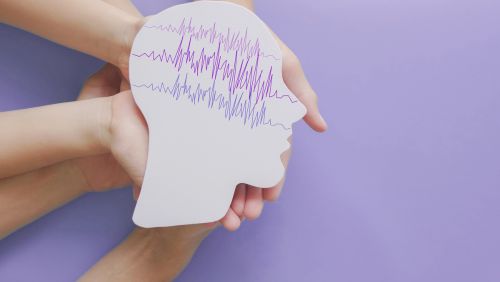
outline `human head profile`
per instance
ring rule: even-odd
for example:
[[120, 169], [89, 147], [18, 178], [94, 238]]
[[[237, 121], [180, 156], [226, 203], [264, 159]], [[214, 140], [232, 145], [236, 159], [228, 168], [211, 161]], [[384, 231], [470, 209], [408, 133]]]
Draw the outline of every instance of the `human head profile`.
[[280, 181], [284, 174], [284, 168], [279, 156], [291, 146], [287, 140], [291, 133], [292, 124], [304, 116], [305, 108], [284, 84], [281, 72], [282, 56], [278, 45], [266, 25], [247, 9], [234, 4], [206, 1], [201, 1], [172, 7], [150, 18], [135, 39], [130, 59], [130, 80], [134, 98], [148, 123], [149, 131], [149, 150], [147, 166], [142, 189], [133, 217], [135, 223], [144, 227], [156, 227], [211, 222], [222, 218], [229, 207], [237, 183], [244, 183], [257, 187], [271, 187]]

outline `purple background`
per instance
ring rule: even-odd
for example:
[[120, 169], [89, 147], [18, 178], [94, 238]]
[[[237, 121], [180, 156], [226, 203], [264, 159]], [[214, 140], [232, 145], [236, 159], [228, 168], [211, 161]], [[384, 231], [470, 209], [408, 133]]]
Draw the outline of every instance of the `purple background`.
[[[236, 234], [219, 230], [206, 240], [178, 281], [500, 281], [500, 46], [500, 2], [496, 0], [459, 1], [455, 0], [372, 1], [350, 0], [296, 1], [257, 1], [257, 12], [299, 56], [311, 82], [319, 94], [322, 110], [331, 127], [329, 133], [316, 135], [302, 122], [295, 127], [295, 149], [283, 195], [277, 203], [267, 205], [261, 218], [255, 222], [246, 222]], [[33, 223], [0, 242], [0, 281], [73, 281], [121, 240], [133, 227], [130, 219], [133, 206], [129, 189], [87, 195]], [[9, 110], [73, 100], [85, 78], [103, 63], [8, 26], [0, 26], [0, 110]], [[137, 1], [137, 6], [146, 14], [158, 12], [174, 2]]]

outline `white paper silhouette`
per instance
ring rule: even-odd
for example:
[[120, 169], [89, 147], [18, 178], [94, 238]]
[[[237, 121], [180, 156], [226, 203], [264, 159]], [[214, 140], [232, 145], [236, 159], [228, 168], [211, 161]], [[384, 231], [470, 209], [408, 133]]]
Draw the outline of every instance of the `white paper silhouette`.
[[130, 59], [130, 80], [134, 98], [145, 117], [149, 128], [149, 150], [146, 172], [141, 192], [132, 218], [136, 224], [143, 227], [159, 227], [210, 222], [218, 220], [224, 216], [230, 205], [237, 183], [245, 183], [258, 187], [270, 187], [278, 183], [284, 175], [284, 168], [279, 156], [291, 146], [286, 139], [292, 134], [291, 124], [304, 116], [305, 108], [287, 88], [282, 79], [282, 55], [279, 47], [266, 25], [249, 10], [234, 4], [213, 1], [201, 1], [172, 7], [150, 18], [135, 38]]

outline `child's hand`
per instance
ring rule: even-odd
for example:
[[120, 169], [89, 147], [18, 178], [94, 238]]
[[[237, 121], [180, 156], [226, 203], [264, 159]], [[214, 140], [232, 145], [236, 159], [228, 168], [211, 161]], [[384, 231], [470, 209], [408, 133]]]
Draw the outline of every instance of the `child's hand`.
[[[148, 134], [147, 125], [139, 109], [136, 105], [130, 90], [118, 93], [123, 83], [123, 78], [119, 70], [114, 66], [107, 64], [86, 81], [77, 100], [105, 97], [109, 97], [109, 107], [105, 122], [107, 127], [101, 137], [101, 142], [105, 144], [110, 153], [78, 159], [74, 161], [85, 177], [89, 186], [89, 191], [102, 191], [118, 186], [122, 186], [131, 182], [138, 188], [142, 183], [146, 165], [148, 148]], [[135, 198], [138, 191], [134, 189]]]
[[[125, 91], [115, 95], [124, 84], [119, 70], [115, 67], [108, 64], [88, 79], [81, 90], [78, 100], [105, 97], [110, 98], [110, 112], [109, 129], [103, 138], [111, 153], [81, 158], [73, 160], [72, 164], [78, 168], [84, 176], [88, 187], [87, 191], [105, 191], [115, 187], [124, 186], [132, 182], [134, 186], [134, 198], [138, 197], [144, 174], [147, 158], [148, 136], [147, 125], [134, 101], [130, 91]], [[252, 219], [259, 215], [260, 211], [252, 210], [253, 200], [252, 192], [245, 199], [245, 187], [241, 184], [236, 190], [233, 202], [227, 214], [220, 222], [227, 230], [236, 230], [240, 224], [240, 218], [243, 214], [243, 206], [247, 205]], [[213, 227], [213, 223], [202, 227]], [[249, 190], [257, 190], [257, 188], [249, 188]]]
[[[317, 102], [317, 96], [309, 83], [301, 66], [300, 61], [294, 53], [273, 33], [283, 53], [283, 78], [287, 86], [298, 99], [306, 106], [307, 113], [303, 120], [313, 129], [318, 132], [322, 132], [327, 129], [327, 125], [320, 113]], [[273, 187], [264, 189], [253, 187], [249, 185], [241, 184], [237, 187], [231, 206], [232, 208], [229, 212], [234, 211], [239, 217], [254, 219], [258, 217], [262, 211], [263, 207], [263, 200], [270, 201], [274, 201], [278, 199], [285, 181], [285, 176], [279, 183]], [[282, 162], [286, 170], [291, 154], [291, 147], [281, 155]]]
[[[88, 188], [87, 192], [98, 192], [108, 190], [114, 187], [122, 187], [132, 182], [129, 176], [115, 159], [111, 153], [101, 155], [86, 157], [73, 160], [72, 162], [83, 174]], [[84, 83], [77, 100], [82, 100], [101, 97], [109, 97], [119, 92], [122, 79], [120, 71], [115, 67], [109, 64], [107, 64], [93, 75]]]

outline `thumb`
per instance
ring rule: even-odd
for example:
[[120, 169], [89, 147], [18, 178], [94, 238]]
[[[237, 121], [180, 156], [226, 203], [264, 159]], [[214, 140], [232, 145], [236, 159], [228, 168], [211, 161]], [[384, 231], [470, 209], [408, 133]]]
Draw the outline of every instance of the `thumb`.
[[328, 127], [326, 122], [319, 111], [317, 95], [311, 86], [306, 77], [299, 60], [295, 55], [285, 57], [284, 61], [283, 70], [283, 78], [287, 86], [292, 92], [306, 108], [307, 110], [304, 120], [310, 127], [316, 131], [321, 132], [325, 131]]

